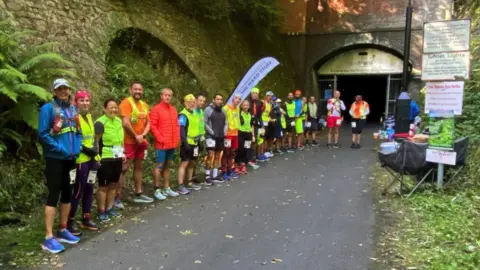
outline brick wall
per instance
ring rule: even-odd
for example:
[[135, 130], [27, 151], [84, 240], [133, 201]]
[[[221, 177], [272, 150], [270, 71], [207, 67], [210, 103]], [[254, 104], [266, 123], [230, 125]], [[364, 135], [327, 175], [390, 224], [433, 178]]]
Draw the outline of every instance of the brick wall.
[[307, 14], [307, 2], [304, 0], [278, 0], [279, 7], [282, 9], [284, 18], [280, 30], [281, 33], [305, 33], [306, 29], [305, 19]]

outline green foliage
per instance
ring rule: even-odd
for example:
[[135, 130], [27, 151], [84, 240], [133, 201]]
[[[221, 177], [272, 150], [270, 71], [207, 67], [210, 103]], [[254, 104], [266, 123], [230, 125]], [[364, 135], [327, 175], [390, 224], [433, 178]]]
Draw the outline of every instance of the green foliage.
[[[31, 209], [41, 204], [41, 199], [46, 193], [46, 187], [44, 183], [43, 162], [38, 160], [20, 161], [13, 158], [8, 159], [4, 159], [0, 167], [0, 213], [11, 212], [18, 214], [29, 213]], [[17, 137], [21, 137], [19, 133]]]
[[55, 43], [27, 46], [22, 41], [31, 36], [32, 31], [17, 31], [9, 20], [0, 20], [0, 107], [2, 112], [0, 120], [0, 157], [8, 150], [17, 151], [22, 151], [21, 157], [33, 144], [32, 135], [37, 127], [38, 111], [38, 103], [51, 100], [51, 93], [45, 89], [57, 77], [75, 77], [75, 73], [70, 68], [74, 65], [58, 54], [52, 52], [55, 48]]
[[257, 25], [272, 28], [278, 26], [280, 14], [280, 10], [277, 6], [276, 0], [198, 0], [194, 1], [186, 0], [171, 0], [170, 2], [175, 5], [186, 14], [200, 18], [205, 18], [211, 20], [220, 20], [230, 18], [237, 19], [237, 21], [244, 22], [248, 21]]
[[[144, 98], [148, 104], [152, 106], [160, 101], [160, 92], [162, 88], [171, 88], [174, 92], [174, 99], [172, 103], [179, 109], [181, 108], [181, 99], [186, 95], [191, 93], [195, 94], [203, 90], [203, 88], [192, 73], [174, 53], [159, 40], [140, 30], [129, 29], [127, 33], [120, 34], [118, 38], [111, 46], [107, 61], [107, 78], [110, 84], [110, 91], [107, 95], [120, 100], [129, 95], [128, 90], [131, 83], [135, 81], [141, 82], [144, 88]], [[104, 96], [99, 99], [104, 100], [108, 96]]]

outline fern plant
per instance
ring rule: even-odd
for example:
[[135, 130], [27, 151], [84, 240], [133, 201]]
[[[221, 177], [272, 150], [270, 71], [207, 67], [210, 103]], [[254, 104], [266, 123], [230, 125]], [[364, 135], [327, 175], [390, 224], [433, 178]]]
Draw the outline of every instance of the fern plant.
[[38, 109], [39, 104], [52, 98], [51, 93], [47, 90], [50, 83], [57, 77], [76, 78], [72, 64], [56, 52], [56, 43], [48, 43], [33, 45], [26, 45], [24, 41], [33, 35], [33, 31], [18, 31], [9, 19], [2, 19], [0, 23], [0, 135], [0, 156], [4, 155], [7, 150], [14, 150], [18, 153], [25, 146], [33, 146], [35, 129], [37, 129]]

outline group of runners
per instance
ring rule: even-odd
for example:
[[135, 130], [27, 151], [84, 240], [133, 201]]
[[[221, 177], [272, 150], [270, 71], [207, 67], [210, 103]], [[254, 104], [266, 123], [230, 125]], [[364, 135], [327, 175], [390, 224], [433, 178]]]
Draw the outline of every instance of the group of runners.
[[[247, 174], [247, 166], [257, 170], [259, 162], [265, 162], [275, 155], [304, 149], [304, 144], [318, 145], [315, 135], [320, 126], [320, 111], [313, 97], [306, 99], [299, 90], [289, 93], [285, 102], [275, 96], [272, 91], [266, 91], [264, 99], [260, 99], [260, 89], [254, 88], [248, 98], [243, 100], [236, 94], [228, 105], [224, 96], [218, 93], [214, 95], [211, 103], [207, 105], [206, 94], [188, 95], [182, 98], [184, 107], [179, 113], [172, 103], [173, 90], [167, 88], [161, 89], [161, 101], [150, 109], [143, 99], [143, 85], [137, 81], [130, 85], [130, 96], [119, 103], [114, 99], [106, 99], [103, 104], [104, 115], [93, 121], [90, 111], [92, 101], [89, 91], [79, 89], [73, 96], [68, 82], [64, 79], [56, 79], [53, 85], [54, 99], [40, 108], [38, 132], [46, 162], [45, 173], [47, 182], [48, 194], [45, 210], [46, 237], [41, 246], [45, 250], [55, 253], [63, 251], [64, 247], [60, 242], [72, 244], [78, 243], [83, 229], [94, 231], [99, 229], [92, 215], [92, 208], [95, 183], [99, 182], [96, 194], [97, 212], [97, 221], [104, 222], [122, 215], [117, 211], [124, 208], [121, 196], [126, 174], [133, 166], [134, 203], [146, 203], [187, 194], [202, 189], [202, 184], [208, 186], [238, 178], [242, 174]], [[339, 92], [335, 92], [335, 97], [328, 101], [328, 112], [327, 125], [330, 129], [328, 146], [338, 146], [338, 128], [341, 123], [341, 111], [346, 109], [339, 97]], [[142, 180], [144, 162], [149, 152], [149, 144], [146, 137], [153, 134], [155, 163], [153, 170], [155, 190], [152, 197], [145, 195]], [[177, 151], [180, 159], [177, 174], [178, 189], [173, 190], [170, 185], [170, 173]], [[55, 235], [53, 231], [55, 212], [60, 199], [59, 228]], [[195, 181], [200, 178], [196, 169], [200, 162], [205, 168], [205, 180], [200, 184]], [[82, 206], [81, 221], [76, 222], [76, 213], [81, 200]], [[360, 113], [366, 116], [364, 106], [357, 110], [352, 106], [350, 114]], [[362, 119], [358, 119], [358, 128], [363, 124]], [[356, 135], [351, 139], [358, 143]]]

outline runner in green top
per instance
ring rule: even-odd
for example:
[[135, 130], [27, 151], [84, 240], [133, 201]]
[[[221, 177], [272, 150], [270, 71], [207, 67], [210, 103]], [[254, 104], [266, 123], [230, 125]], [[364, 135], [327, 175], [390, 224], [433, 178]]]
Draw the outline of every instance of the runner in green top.
[[117, 117], [118, 111], [118, 106], [116, 101], [112, 99], [107, 99], [104, 104], [104, 110], [105, 114], [96, 121], [94, 126], [96, 139], [99, 143], [101, 159], [101, 165], [98, 171], [98, 175], [99, 189], [97, 193], [97, 202], [100, 222], [108, 221], [112, 217], [120, 217], [121, 215], [113, 209], [115, 193], [122, 170], [122, 165], [126, 160], [123, 144], [124, 138], [124, 132], [121, 119]]
[[[240, 164], [240, 174], [247, 174], [246, 164], [248, 163], [248, 151], [251, 147], [251, 146], [255, 141], [254, 131], [253, 127], [254, 125], [254, 121], [253, 117], [249, 111], [250, 104], [248, 100], [244, 100], [241, 104], [240, 120], [240, 124], [238, 136], [239, 144], [237, 159]], [[252, 168], [257, 169], [259, 166], [255, 164], [251, 164]]]
[[[200, 136], [199, 147], [199, 162], [201, 166], [204, 166], [207, 158], [207, 154], [205, 152], [205, 134], [206, 132], [205, 127], [204, 112], [203, 108], [205, 107], [206, 101], [206, 96], [200, 93], [196, 95], [196, 107], [194, 111], [199, 119], [199, 132]], [[195, 163], [194, 168], [192, 180], [194, 182], [198, 182], [196, 160], [191, 162]], [[213, 185], [213, 181], [206, 178], [204, 184], [209, 186]]]

